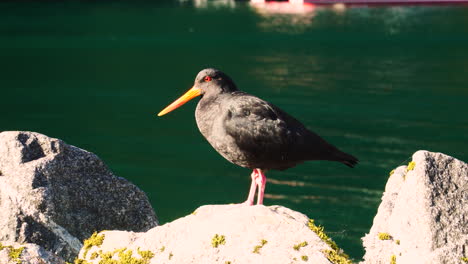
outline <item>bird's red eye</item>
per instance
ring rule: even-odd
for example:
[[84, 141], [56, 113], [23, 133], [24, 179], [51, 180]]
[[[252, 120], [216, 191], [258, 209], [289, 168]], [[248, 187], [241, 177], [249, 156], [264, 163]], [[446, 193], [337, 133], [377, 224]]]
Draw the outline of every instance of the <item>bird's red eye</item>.
[[205, 82], [209, 82], [213, 79], [209, 76], [206, 76], [204, 79]]

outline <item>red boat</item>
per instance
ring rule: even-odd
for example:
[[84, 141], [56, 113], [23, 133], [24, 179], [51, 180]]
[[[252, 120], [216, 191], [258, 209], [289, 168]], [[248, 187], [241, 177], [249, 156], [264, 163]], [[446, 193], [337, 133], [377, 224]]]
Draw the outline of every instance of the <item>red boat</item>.
[[440, 5], [463, 4], [468, 4], [468, 0], [301, 0], [279, 1], [273, 1], [255, 0], [250, 1], [255, 3], [282, 2], [288, 2], [292, 4], [302, 4], [325, 5], [343, 4], [350, 5], [425, 5], [429, 4], [431, 5], [435, 4]]

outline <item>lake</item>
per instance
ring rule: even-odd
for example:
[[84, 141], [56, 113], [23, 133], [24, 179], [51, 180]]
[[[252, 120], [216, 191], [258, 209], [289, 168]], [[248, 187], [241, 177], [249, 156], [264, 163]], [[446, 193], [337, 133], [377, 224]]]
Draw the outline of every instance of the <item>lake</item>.
[[275, 5], [251, 5], [247, 2], [214, 1], [149, 2], [58, 2], [0, 2], [0, 73], [1, 101], [0, 130], [25, 130], [39, 132], [95, 153], [104, 160], [115, 174], [130, 180], [147, 193], [162, 223], [167, 223], [192, 212], [201, 205], [243, 202], [247, 198], [251, 171], [226, 162], [199, 133], [194, 116], [196, 99], [164, 117], [156, 117], [157, 113], [191, 87], [196, 74], [203, 68], [216, 67], [230, 75], [240, 89], [269, 101], [293, 115], [311, 129], [341, 149], [358, 157], [361, 162], [353, 169], [333, 162], [308, 162], [283, 172], [267, 172], [266, 205], [279, 204], [304, 213], [326, 228], [331, 237], [356, 261], [364, 255], [360, 238], [369, 231], [390, 171], [409, 162], [413, 153], [421, 149], [446, 153], [464, 161], [468, 159], [468, 8], [464, 6], [367, 6], [345, 7], [304, 6], [298, 9]]

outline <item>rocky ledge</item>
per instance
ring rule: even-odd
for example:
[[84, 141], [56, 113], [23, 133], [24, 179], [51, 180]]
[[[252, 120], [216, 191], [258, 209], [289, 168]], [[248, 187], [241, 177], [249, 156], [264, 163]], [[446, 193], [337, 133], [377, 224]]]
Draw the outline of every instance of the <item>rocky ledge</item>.
[[468, 263], [468, 164], [447, 155], [425, 151], [418, 151], [413, 155], [412, 160], [407, 166], [400, 166], [391, 172], [376, 216], [370, 231], [363, 239], [366, 252], [364, 258], [366, 264], [391, 263], [407, 264]]
[[[96, 155], [65, 143], [63, 141], [32, 132], [1, 132], [0, 138], [0, 242], [4, 245], [13, 245], [12, 242], [37, 244], [43, 250], [48, 251], [68, 261], [73, 261], [82, 247], [82, 240], [89, 238], [95, 230], [122, 230], [145, 231], [157, 225], [156, 215], [145, 194], [134, 185], [122, 178], [116, 177]], [[11, 251], [12, 247], [3, 246], [2, 251]], [[29, 246], [25, 252], [33, 250]], [[0, 263], [7, 263], [0, 259]]]
[[79, 258], [89, 263], [128, 263], [124, 261], [131, 259], [136, 263], [179, 263], [301, 263], [305, 261], [318, 264], [343, 263], [352, 263], [338, 247], [324, 232], [322, 227], [315, 225], [313, 220], [302, 214], [280, 206], [271, 206], [267, 207], [260, 205], [250, 207], [235, 205], [210, 205], [200, 207], [190, 215], [142, 233], [138, 233], [122, 231], [105, 231], [95, 235], [87, 244], [94, 246], [82, 248]]
[[[144, 193], [131, 183], [112, 174], [96, 155], [66, 144], [62, 141], [31, 132], [2, 132], [0, 136], [0, 222], [0, 263], [58, 263], [73, 262], [77, 264], [94, 263], [104, 264], [213, 263], [233, 264], [238, 263], [333, 263], [348, 264], [352, 263], [344, 252], [327, 236], [322, 227], [314, 225], [314, 221], [302, 214], [280, 206], [260, 206], [244, 207], [236, 205], [212, 205], [200, 207], [192, 214], [158, 227], [156, 216]], [[381, 263], [400, 264], [466, 263], [468, 243], [468, 164], [447, 155], [425, 151], [419, 151], [414, 154], [411, 162], [392, 171], [371, 230], [363, 239], [366, 251], [363, 264]]]

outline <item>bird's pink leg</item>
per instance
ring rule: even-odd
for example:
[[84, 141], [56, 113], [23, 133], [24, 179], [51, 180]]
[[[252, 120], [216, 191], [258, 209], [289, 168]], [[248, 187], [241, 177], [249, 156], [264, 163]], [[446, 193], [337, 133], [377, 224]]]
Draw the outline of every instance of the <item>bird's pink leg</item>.
[[258, 178], [258, 174], [257, 169], [254, 169], [251, 175], [252, 180], [250, 189], [249, 193], [248, 198], [242, 205], [246, 205], [250, 206], [253, 205], [255, 196], [256, 189], [257, 185], [256, 180]]
[[263, 203], [264, 194], [266, 183], [266, 177], [262, 170], [260, 169], [256, 169], [257, 173], [257, 176], [255, 180], [259, 188], [258, 193], [257, 201], [257, 205], [262, 205]]

